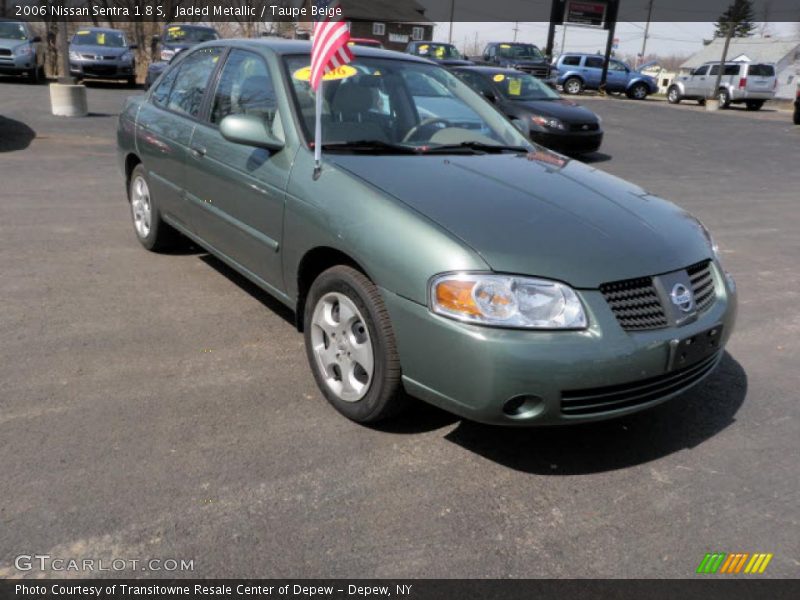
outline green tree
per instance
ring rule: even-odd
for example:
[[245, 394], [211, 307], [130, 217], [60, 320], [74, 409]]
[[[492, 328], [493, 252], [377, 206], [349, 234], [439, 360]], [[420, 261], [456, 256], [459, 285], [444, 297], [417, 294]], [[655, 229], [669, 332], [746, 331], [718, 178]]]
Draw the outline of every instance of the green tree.
[[721, 16], [715, 24], [715, 37], [719, 37], [723, 38], [727, 36], [729, 26], [733, 26], [733, 30], [732, 37], [749, 37], [754, 33], [757, 27], [754, 21], [754, 10], [752, 4], [752, 0], [735, 0]]

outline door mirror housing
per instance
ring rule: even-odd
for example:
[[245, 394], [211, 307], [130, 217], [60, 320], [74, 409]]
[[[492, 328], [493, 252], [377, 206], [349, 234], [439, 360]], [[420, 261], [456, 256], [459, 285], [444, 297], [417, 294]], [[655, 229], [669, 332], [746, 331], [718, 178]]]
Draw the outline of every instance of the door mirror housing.
[[279, 150], [284, 147], [284, 143], [268, 131], [263, 118], [254, 115], [236, 114], [225, 117], [220, 124], [220, 133], [228, 141], [239, 144], [272, 150]]

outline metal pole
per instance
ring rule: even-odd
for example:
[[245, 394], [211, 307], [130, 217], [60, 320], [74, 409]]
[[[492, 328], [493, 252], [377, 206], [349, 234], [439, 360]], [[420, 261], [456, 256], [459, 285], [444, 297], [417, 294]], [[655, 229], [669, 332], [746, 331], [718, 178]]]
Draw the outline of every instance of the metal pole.
[[[649, 30], [650, 22], [651, 22], [654, 0], [650, 0], [648, 10], [648, 15], [646, 24], [644, 32], [644, 36], [640, 58], [641, 58], [641, 63], [643, 63], [645, 58], [645, 53]], [[637, 63], [636, 67], [640, 66]]]
[[58, 36], [58, 48], [60, 67], [59, 83], [67, 85], [72, 85], [76, 83], [70, 72], [69, 49], [68, 29], [67, 29], [68, 23], [66, 19], [62, 19], [59, 25]]
[[[545, 55], [550, 59], [552, 59], [555, 39], [555, 28], [557, 24], [563, 22], [563, 11], [562, 0], [551, 0], [551, 10], [547, 41], [545, 51]], [[563, 46], [561, 50], [563, 51]]]
[[515, 27], [513, 28], [514, 34], [513, 38], [513, 42], [517, 42], [518, 33], [519, 29], [519, 25], [518, 27], [519, 22], [515, 22]]
[[562, 33], [562, 38], [560, 52], [563, 54], [565, 51], [565, 42], [567, 31], [567, 27], [568, 27], [566, 23], [564, 23]]
[[599, 88], [600, 94], [605, 94], [609, 62], [614, 38], [617, 18], [619, 0], [610, 0], [608, 8], [607, 17], [609, 21], [608, 37], [606, 47], [603, 67]]

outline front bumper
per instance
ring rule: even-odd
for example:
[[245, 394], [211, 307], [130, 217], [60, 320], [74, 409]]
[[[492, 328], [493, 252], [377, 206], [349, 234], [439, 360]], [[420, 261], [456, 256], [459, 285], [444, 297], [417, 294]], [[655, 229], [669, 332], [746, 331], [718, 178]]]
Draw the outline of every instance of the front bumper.
[[[462, 323], [432, 314], [427, 307], [382, 290], [392, 320], [400, 354], [404, 385], [409, 394], [469, 419], [486, 423], [525, 426], [566, 424], [602, 420], [642, 410], [678, 395], [707, 376], [722, 358], [724, 346], [733, 331], [736, 314], [736, 292], [718, 266], [713, 270], [718, 300], [695, 321], [682, 327], [626, 333], [620, 326], [601, 292], [594, 290], [579, 291], [589, 316], [590, 326], [588, 330], [554, 332], [489, 328]], [[668, 371], [671, 342], [699, 334], [718, 326], [722, 327], [719, 351], [686, 370]], [[608, 407], [575, 413], [568, 408], [569, 399], [593, 394], [610, 400]], [[535, 398], [522, 414], [510, 415], [503, 411], [505, 402], [518, 397]], [[614, 390], [621, 390], [626, 394], [624, 403], [607, 395]], [[637, 394], [635, 390], [647, 386], [647, 394]]]
[[556, 151], [566, 154], [577, 154], [590, 153], [598, 150], [602, 144], [603, 136], [603, 130], [598, 131], [580, 132], [566, 132], [562, 133], [542, 132], [531, 131], [531, 138], [534, 142]]
[[37, 59], [35, 55], [26, 55], [22, 56], [12, 55], [2, 55], [0, 58], [0, 74], [6, 74], [17, 75], [25, 73], [36, 67], [37, 63]]
[[135, 71], [135, 67], [133, 63], [126, 62], [104, 61], [70, 61], [70, 71], [72, 75], [84, 79], [127, 79], [134, 76]]

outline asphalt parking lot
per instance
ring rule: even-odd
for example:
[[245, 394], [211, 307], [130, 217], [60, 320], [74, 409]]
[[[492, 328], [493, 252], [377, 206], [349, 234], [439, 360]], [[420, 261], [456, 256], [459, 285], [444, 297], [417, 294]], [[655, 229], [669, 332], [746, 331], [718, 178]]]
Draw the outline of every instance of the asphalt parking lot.
[[[800, 247], [800, 127], [793, 127], [790, 113], [730, 111], [711, 114], [688, 105], [594, 98], [582, 101], [602, 116], [607, 134], [602, 150], [587, 160], [597, 168], [631, 180], [695, 213], [715, 234], [740, 290], [739, 324], [721, 367], [701, 387], [656, 409], [612, 422], [566, 429], [510, 430], [464, 422], [436, 409], [419, 406], [401, 420], [374, 430], [350, 423], [328, 406], [315, 386], [291, 314], [219, 262], [201, 252], [154, 256], [144, 251], [134, 237], [115, 156], [116, 114], [129, 90], [97, 85], [89, 90], [91, 117], [69, 121], [49, 116], [48, 88], [0, 81], [0, 482], [0, 577], [75, 575], [14, 569], [16, 555], [45, 553], [58, 558], [193, 559], [192, 577], [691, 577], [706, 552], [772, 552], [767, 577], [797, 577], [800, 570], [799, 463]], [[176, 573], [125, 571], [125, 575], [172, 576]]]

